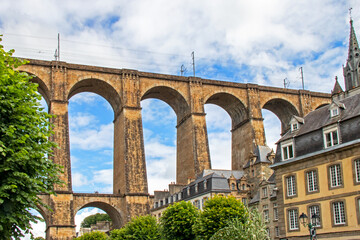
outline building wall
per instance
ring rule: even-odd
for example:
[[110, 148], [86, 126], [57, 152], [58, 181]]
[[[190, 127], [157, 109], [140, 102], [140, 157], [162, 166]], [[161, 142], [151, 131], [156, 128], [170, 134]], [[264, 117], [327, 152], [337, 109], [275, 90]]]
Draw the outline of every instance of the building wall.
[[[360, 143], [358, 142], [348, 146], [337, 148], [331, 151], [311, 157], [276, 168], [276, 180], [279, 191], [278, 199], [279, 209], [279, 221], [283, 223], [280, 229], [281, 233], [281, 237], [286, 237], [290, 239], [295, 236], [307, 238], [309, 234], [307, 227], [299, 224], [299, 229], [295, 231], [289, 231], [288, 209], [297, 209], [299, 217], [304, 211], [309, 217], [308, 206], [316, 204], [320, 205], [321, 223], [321, 227], [317, 229], [317, 236], [329, 239], [339, 239], [340, 235], [347, 236], [356, 236], [360, 235], [360, 218], [359, 208], [357, 200], [360, 196], [360, 184], [354, 183], [354, 164], [353, 159], [360, 159]], [[345, 212], [346, 224], [342, 226], [335, 226], [333, 223], [332, 202], [338, 200], [345, 201]], [[342, 187], [330, 189], [329, 184], [329, 165], [340, 163], [343, 183]], [[309, 194], [306, 190], [306, 172], [313, 169], [317, 169], [318, 182], [319, 192]], [[296, 195], [293, 197], [287, 197], [286, 188], [286, 177], [290, 175], [294, 175], [296, 179]]]

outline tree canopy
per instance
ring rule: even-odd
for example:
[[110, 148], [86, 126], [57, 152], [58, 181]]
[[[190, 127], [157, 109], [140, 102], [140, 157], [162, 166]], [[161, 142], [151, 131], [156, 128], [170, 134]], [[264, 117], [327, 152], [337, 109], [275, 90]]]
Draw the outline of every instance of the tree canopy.
[[196, 220], [199, 214], [198, 209], [189, 202], [181, 201], [182, 202], [177, 202], [171, 205], [162, 213], [161, 222], [161, 231], [163, 239], [176, 240], [181, 240], [194, 239], [195, 236], [192, 230], [192, 227]]
[[[28, 211], [31, 208], [39, 210], [39, 206], [45, 206], [40, 200], [38, 193], [45, 193], [52, 194], [54, 190], [54, 184], [60, 184], [59, 175], [61, 168], [52, 162], [49, 157], [53, 149], [56, 145], [48, 139], [52, 133], [51, 126], [49, 122], [50, 115], [43, 111], [39, 102], [41, 97], [37, 92], [37, 84], [30, 82], [31, 77], [28, 74], [17, 71], [16, 68], [27, 62], [11, 57], [15, 50], [5, 51], [3, 46], [0, 44], [0, 235], [5, 239], [19, 239], [23, 234], [22, 230], [27, 234], [31, 228], [30, 222], [35, 222], [41, 219]], [[2, 39], [0, 34], [0, 43]]]
[[241, 220], [237, 218], [230, 220], [225, 227], [216, 232], [209, 240], [269, 240], [270, 238], [266, 230], [266, 225], [262, 218], [261, 214], [259, 212], [255, 207], [251, 209], [247, 209], [249, 216], [245, 221]]
[[241, 222], [245, 222], [246, 218], [248, 217], [248, 213], [245, 207], [241, 201], [237, 200], [233, 196], [226, 197], [217, 195], [205, 202], [203, 210], [200, 214], [196, 222], [193, 226], [193, 230], [196, 235], [199, 239], [203, 239], [207, 240], [211, 238], [218, 230], [226, 226], [228, 221], [232, 219], [238, 218]]
[[96, 222], [101, 221], [107, 221], [111, 222], [112, 221], [109, 215], [107, 214], [101, 213], [97, 213], [92, 215], [91, 215], [85, 218], [81, 223], [81, 227], [84, 228], [89, 228], [92, 224], [96, 224]]
[[116, 229], [111, 232], [110, 239], [119, 240], [160, 240], [160, 234], [159, 227], [157, 223], [156, 218], [150, 215], [145, 215], [147, 216], [140, 216], [133, 219], [129, 222], [122, 228], [120, 229]]

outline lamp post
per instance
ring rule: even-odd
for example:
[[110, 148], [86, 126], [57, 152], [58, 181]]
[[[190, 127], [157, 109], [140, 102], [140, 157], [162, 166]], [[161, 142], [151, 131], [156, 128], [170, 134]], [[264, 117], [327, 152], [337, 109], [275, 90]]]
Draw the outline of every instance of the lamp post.
[[[308, 226], [309, 231], [310, 235], [310, 240], [315, 240], [316, 238], [316, 230], [311, 221], [311, 220], [307, 224], [307, 219], [308, 219], [307, 215], [304, 213], [302, 213], [299, 217], [301, 223], [302, 223], [304, 227], [307, 226]], [[318, 214], [314, 213], [311, 217], [312, 220], [313, 218], [317, 223], [320, 219], [320, 216]]]

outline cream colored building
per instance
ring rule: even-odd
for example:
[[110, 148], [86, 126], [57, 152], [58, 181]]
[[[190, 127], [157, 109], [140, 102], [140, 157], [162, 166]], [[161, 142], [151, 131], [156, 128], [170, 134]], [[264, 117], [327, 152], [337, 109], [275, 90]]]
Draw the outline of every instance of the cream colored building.
[[[360, 87], [359, 72], [360, 56], [359, 48], [351, 20], [351, 29], [348, 60], [344, 69], [344, 73], [346, 89], [344, 93], [337, 81], [333, 91], [332, 103], [309, 113], [304, 119], [294, 116], [290, 123], [290, 130], [278, 141], [275, 162], [272, 166], [276, 173], [276, 181], [279, 192], [278, 197], [280, 237], [288, 239], [309, 239], [309, 232], [308, 227], [301, 224], [299, 217], [303, 213], [308, 216], [307, 220], [316, 228], [317, 239], [360, 239], [360, 108]], [[311, 218], [315, 212], [320, 218], [319, 219]]]

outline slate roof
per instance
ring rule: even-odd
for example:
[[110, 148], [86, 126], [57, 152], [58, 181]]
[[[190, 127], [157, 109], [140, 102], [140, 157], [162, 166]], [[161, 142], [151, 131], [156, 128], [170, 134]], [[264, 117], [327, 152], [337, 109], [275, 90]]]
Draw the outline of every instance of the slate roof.
[[339, 116], [333, 117], [331, 119], [329, 109], [330, 105], [327, 105], [320, 108], [311, 112], [304, 117], [304, 123], [299, 130], [293, 132], [289, 131], [280, 139], [277, 143], [311, 132], [336, 123], [341, 122], [360, 115], [360, 94], [356, 94], [356, 95], [343, 99], [337, 102], [344, 104], [345, 108], [340, 110]]
[[[256, 161], [255, 159], [254, 165], [260, 163], [270, 163], [271, 165], [271, 161], [267, 158], [268, 154], [273, 150], [267, 146], [260, 146], [258, 145], [255, 149], [254, 154], [256, 157]], [[246, 168], [250, 167], [250, 161], [252, 160], [250, 160], [245, 164], [244, 168]]]
[[239, 179], [244, 176], [244, 171], [236, 170], [228, 170], [210, 169], [206, 169], [204, 170], [203, 171], [201, 176], [200, 174], [200, 178], [202, 178], [206, 176], [207, 175], [215, 173], [215, 174], [219, 176], [223, 176], [227, 179], [231, 177], [232, 174], [236, 179]]

